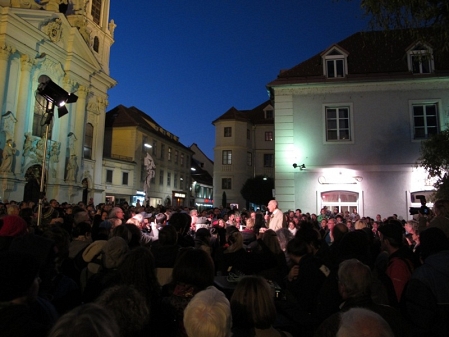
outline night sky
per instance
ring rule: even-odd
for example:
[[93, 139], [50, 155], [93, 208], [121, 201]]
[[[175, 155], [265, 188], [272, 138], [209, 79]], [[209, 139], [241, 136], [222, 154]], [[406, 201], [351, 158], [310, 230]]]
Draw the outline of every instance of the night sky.
[[188, 147], [193, 143], [197, 144], [212, 161], [215, 130], [211, 122], [233, 106], [238, 109], [251, 109], [268, 99], [266, 84], [275, 79], [280, 70], [289, 69], [357, 31], [368, 30], [367, 19], [363, 18], [360, 1], [306, 0], [188, 0], [153, 0], [148, 1], [111, 1], [110, 19], [114, 20], [117, 27], [114, 34], [115, 43], [111, 47], [110, 74], [118, 82], [117, 86], [110, 90], [108, 111], [118, 105], [134, 106], [148, 114], [161, 126], [179, 137], [182, 144]]

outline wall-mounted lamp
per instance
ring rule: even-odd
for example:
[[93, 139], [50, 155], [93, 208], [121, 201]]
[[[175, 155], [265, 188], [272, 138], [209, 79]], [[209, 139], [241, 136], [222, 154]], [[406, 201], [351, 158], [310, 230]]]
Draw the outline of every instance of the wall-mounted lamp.
[[293, 163], [293, 168], [295, 168], [295, 169], [299, 167], [299, 168], [301, 171], [305, 169], [306, 169], [305, 164], [299, 165], [295, 163]]
[[145, 142], [144, 147], [148, 148], [152, 148], [152, 145], [151, 145], [147, 143], [146, 144]]

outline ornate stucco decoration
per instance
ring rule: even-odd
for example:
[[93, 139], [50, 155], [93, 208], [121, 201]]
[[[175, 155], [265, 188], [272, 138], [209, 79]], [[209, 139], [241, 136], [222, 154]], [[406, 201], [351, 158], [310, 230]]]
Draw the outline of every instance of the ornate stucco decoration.
[[43, 32], [48, 35], [49, 39], [53, 42], [59, 42], [61, 38], [62, 34], [62, 23], [61, 19], [57, 18], [51, 20], [45, 24], [41, 27], [42, 32]]
[[11, 111], [8, 111], [2, 115], [1, 118], [0, 127], [1, 129], [5, 134], [6, 139], [14, 139], [14, 126], [17, 121], [17, 120], [14, 115]]

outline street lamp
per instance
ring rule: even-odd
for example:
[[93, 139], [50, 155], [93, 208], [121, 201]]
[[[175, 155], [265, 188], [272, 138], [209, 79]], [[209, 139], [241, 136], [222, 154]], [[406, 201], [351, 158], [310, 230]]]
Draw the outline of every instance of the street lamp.
[[41, 178], [40, 185], [40, 192], [38, 210], [37, 226], [40, 227], [42, 214], [43, 201], [45, 190], [44, 188], [46, 169], [47, 143], [48, 139], [49, 127], [53, 118], [55, 104], [58, 108], [58, 116], [59, 118], [67, 114], [69, 110], [64, 106], [67, 104], [76, 102], [78, 98], [75, 94], [69, 93], [55, 83], [46, 75], [41, 75], [38, 80], [39, 84], [36, 93], [45, 98], [47, 102], [45, 110], [47, 116], [43, 125], [46, 125], [45, 131]]

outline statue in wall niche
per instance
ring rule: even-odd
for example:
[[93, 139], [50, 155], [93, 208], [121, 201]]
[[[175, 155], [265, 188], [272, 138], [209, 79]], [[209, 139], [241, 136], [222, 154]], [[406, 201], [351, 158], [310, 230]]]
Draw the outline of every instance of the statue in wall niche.
[[59, 161], [60, 145], [61, 144], [57, 142], [53, 142], [50, 151], [50, 162], [51, 176], [54, 178], [56, 178], [56, 173], [57, 165]]
[[34, 137], [31, 133], [32, 132], [29, 132], [25, 133], [25, 140], [23, 148], [23, 154], [21, 154], [25, 157], [34, 156], [35, 154], [33, 149], [33, 145]]
[[42, 161], [44, 157], [44, 141], [45, 140], [41, 139], [37, 142], [37, 145], [35, 150], [36, 156], [38, 161]]
[[12, 139], [8, 139], [3, 150], [2, 158], [2, 162], [0, 166], [0, 172], [11, 172], [14, 156], [15, 155], [17, 151], [15, 147], [14, 146]]
[[75, 155], [71, 155], [68, 161], [66, 171], [66, 181], [71, 182], [76, 182], [76, 173], [78, 169], [77, 158], [77, 156]]
[[2, 130], [5, 134], [7, 139], [12, 138], [10, 139], [14, 138], [14, 130], [15, 124], [17, 120], [14, 115], [11, 111], [7, 111], [6, 113], [1, 116], [1, 125], [0, 125]]
[[74, 133], [73, 132], [69, 132], [68, 137], [68, 156], [75, 155], [75, 142], [77, 139]]

